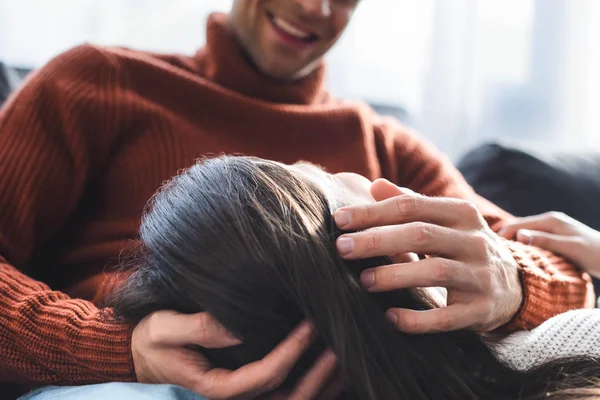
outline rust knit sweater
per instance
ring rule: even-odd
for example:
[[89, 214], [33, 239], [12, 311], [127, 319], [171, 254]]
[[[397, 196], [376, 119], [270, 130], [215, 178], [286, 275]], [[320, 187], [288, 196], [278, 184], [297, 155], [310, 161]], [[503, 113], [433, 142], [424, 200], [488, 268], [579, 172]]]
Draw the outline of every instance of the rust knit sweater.
[[[0, 111], [0, 380], [33, 384], [73, 384], [135, 380], [130, 349], [130, 328], [103, 318], [97, 305], [106, 292], [115, 260], [128, 241], [136, 237], [143, 206], [163, 182], [204, 154], [239, 153], [292, 163], [301, 159], [321, 164], [331, 172], [352, 171], [373, 179], [382, 177], [427, 195], [460, 197], [474, 201], [491, 224], [511, 216], [475, 195], [452, 165], [421, 138], [392, 119], [377, 116], [365, 104], [336, 101], [323, 88], [324, 67], [297, 83], [278, 83], [258, 74], [247, 62], [234, 38], [229, 34], [225, 15], [213, 15], [208, 22], [208, 45], [193, 56], [167, 55], [85, 45], [64, 53], [36, 72]], [[553, 254], [507, 241], [521, 267], [525, 302], [510, 326], [531, 328], [562, 311], [592, 304], [590, 279]]]

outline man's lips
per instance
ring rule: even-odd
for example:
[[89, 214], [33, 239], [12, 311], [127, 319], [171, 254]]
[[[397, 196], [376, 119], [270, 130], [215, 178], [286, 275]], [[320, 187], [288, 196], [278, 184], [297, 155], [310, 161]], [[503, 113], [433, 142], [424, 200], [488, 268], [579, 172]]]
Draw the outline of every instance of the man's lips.
[[289, 21], [282, 18], [275, 16], [272, 12], [267, 12], [267, 16], [274, 27], [281, 33], [287, 36], [292, 39], [298, 40], [307, 44], [316, 42], [319, 38], [317, 34], [313, 33], [301, 28]]

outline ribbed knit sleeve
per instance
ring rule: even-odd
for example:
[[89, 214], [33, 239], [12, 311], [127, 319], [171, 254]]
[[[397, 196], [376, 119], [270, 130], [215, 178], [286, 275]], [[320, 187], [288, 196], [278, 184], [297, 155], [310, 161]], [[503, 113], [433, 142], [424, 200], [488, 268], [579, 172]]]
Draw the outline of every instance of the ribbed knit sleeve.
[[0, 380], [5, 381], [40, 384], [79, 384], [117, 380], [128, 381], [135, 380], [130, 349], [130, 329], [109, 319], [90, 302], [70, 298], [27, 276], [25, 269], [35, 249], [59, 230], [76, 207], [87, 185], [103, 166], [116, 139], [119, 114], [115, 111], [122, 105], [122, 93], [117, 63], [101, 50], [92, 46], [81, 46], [59, 56], [31, 77], [0, 111]]
[[[375, 117], [375, 133], [378, 155], [381, 161], [383, 175], [398, 184], [429, 196], [440, 196], [464, 199], [474, 203], [490, 225], [515, 218], [509, 214], [476, 194], [449, 160], [421, 137], [391, 119]], [[523, 302], [519, 312], [507, 326], [508, 330], [532, 329], [555, 315], [573, 309], [588, 307], [593, 307], [594, 303], [593, 287], [589, 276], [561, 258], [549, 252], [533, 247], [510, 241], [505, 242], [519, 265], [523, 291]]]

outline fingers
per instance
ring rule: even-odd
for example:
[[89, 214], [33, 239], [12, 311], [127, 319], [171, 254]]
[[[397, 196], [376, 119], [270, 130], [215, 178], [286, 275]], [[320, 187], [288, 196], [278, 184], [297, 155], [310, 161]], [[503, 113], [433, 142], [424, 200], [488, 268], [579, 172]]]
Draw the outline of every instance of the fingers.
[[336, 242], [339, 253], [344, 259], [360, 259], [381, 256], [388, 256], [405, 253], [429, 254], [453, 258], [469, 251], [466, 240], [462, 240], [464, 233], [436, 225], [418, 222], [401, 225], [389, 226], [340, 236]]
[[498, 235], [508, 239], [514, 239], [518, 231], [522, 229], [534, 230], [557, 234], [568, 234], [568, 217], [561, 213], [551, 212], [533, 216], [521, 218], [515, 222], [502, 227], [498, 232]]
[[330, 379], [334, 374], [336, 366], [336, 358], [334, 354], [331, 350], [326, 350], [318, 359], [315, 364], [303, 377], [298, 383], [288, 399], [291, 400], [297, 400], [314, 399], [323, 390]]
[[292, 399], [299, 400], [309, 399], [328, 400], [337, 400], [344, 389], [345, 382], [336, 370], [336, 363], [335, 356], [329, 349], [320, 356], [315, 364], [297, 384], [293, 392], [294, 393], [278, 391], [270, 393], [265, 398], [269, 400], [288, 400]]
[[545, 249], [572, 259], [577, 258], [575, 252], [579, 250], [578, 245], [577, 238], [568, 236], [555, 235], [555, 234], [538, 231], [534, 231], [526, 229], [522, 229], [517, 232], [517, 240], [522, 243], [527, 245], [531, 245]]
[[214, 369], [208, 372], [203, 376], [199, 387], [196, 391], [209, 398], [226, 398], [243, 394], [250, 393], [257, 395], [269, 392], [275, 389], [285, 380], [292, 368], [304, 352], [312, 343], [314, 328], [312, 324], [306, 321], [301, 324], [281, 343], [270, 353], [261, 360], [246, 365], [234, 371], [230, 371], [222, 369]]
[[181, 314], [171, 311], [164, 311], [152, 314], [153, 322], [152, 320], [153, 328], [160, 339], [161, 344], [177, 346], [186, 346], [192, 344], [197, 344], [207, 348], [219, 348], [233, 346], [241, 343], [241, 341], [228, 332], [219, 322], [206, 312], [194, 314]]
[[465, 201], [456, 199], [427, 197], [412, 193], [394, 197], [374, 203], [341, 208], [334, 213], [334, 218], [339, 228], [346, 230], [361, 230], [374, 227], [408, 223], [420, 221], [427, 221], [433, 224], [449, 227], [480, 227], [483, 223], [483, 219], [473, 204]]
[[415, 193], [411, 190], [406, 188], [402, 188], [396, 185], [386, 179], [377, 179], [371, 184], [370, 192], [375, 201], [380, 201], [388, 199], [392, 197]]
[[397, 264], [375, 268], [363, 271], [361, 275], [361, 282], [364, 288], [371, 292], [382, 292], [405, 288], [426, 287], [459, 287], [462, 289], [468, 289], [477, 287], [478, 283], [472, 272], [465, 270], [465, 264], [452, 260], [440, 258], [430, 258], [415, 262], [402, 264]]
[[468, 305], [457, 304], [446, 307], [423, 311], [395, 308], [387, 311], [386, 315], [391, 322], [400, 330], [407, 333], [416, 334], [435, 333], [451, 331], [468, 328], [483, 318], [477, 316], [481, 313], [475, 312]]
[[346, 386], [346, 382], [340, 374], [338, 373], [331, 382], [317, 398], [320, 400], [334, 400], [339, 399], [344, 390]]

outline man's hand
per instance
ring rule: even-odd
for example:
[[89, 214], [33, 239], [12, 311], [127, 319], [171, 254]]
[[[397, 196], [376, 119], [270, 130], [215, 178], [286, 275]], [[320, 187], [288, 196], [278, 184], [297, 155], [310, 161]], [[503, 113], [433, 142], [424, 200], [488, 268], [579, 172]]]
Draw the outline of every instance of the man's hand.
[[539, 215], [522, 218], [513, 223], [503, 226], [497, 234], [509, 239], [516, 239], [523, 243], [543, 248], [565, 257], [596, 278], [600, 278], [600, 232], [597, 231], [562, 213], [552, 212]]
[[448, 289], [447, 307], [421, 311], [397, 308], [388, 310], [388, 316], [401, 331], [412, 333], [423, 333], [448, 331], [466, 328], [481, 332], [490, 331], [510, 321], [519, 309], [522, 299], [522, 290], [518, 274], [518, 266], [511, 253], [502, 241], [489, 227], [479, 212], [471, 203], [461, 200], [446, 198], [429, 198], [396, 186], [385, 180], [376, 180], [371, 187], [371, 194], [377, 202], [373, 204], [342, 208], [333, 215], [340, 229], [365, 231], [342, 235], [337, 242], [338, 251], [345, 259], [359, 259], [380, 256], [393, 256], [403, 253], [425, 254], [432, 257], [420, 261], [384, 266], [364, 271], [361, 276], [362, 285], [372, 292], [389, 291], [393, 289], [440, 286]]
[[[300, 324], [290, 335], [262, 360], [246, 365], [235, 371], [215, 368], [199, 353], [186, 347], [194, 344], [209, 348], [220, 348], [240, 344], [239, 340], [231, 336], [228, 331], [207, 313], [185, 315], [170, 311], [159, 311], [150, 315], [140, 322], [134, 330], [132, 338], [132, 351], [136, 374], [139, 382], [172, 384], [182, 386], [211, 399], [252, 399], [275, 390], [285, 379], [292, 368], [305, 350], [311, 345], [314, 334], [312, 325], [306, 321]], [[336, 364], [335, 357], [331, 351], [326, 351], [290, 394], [285, 395], [286, 399], [302, 400], [316, 398], [321, 393], [331, 393], [331, 387], [324, 388], [331, 380]]]

